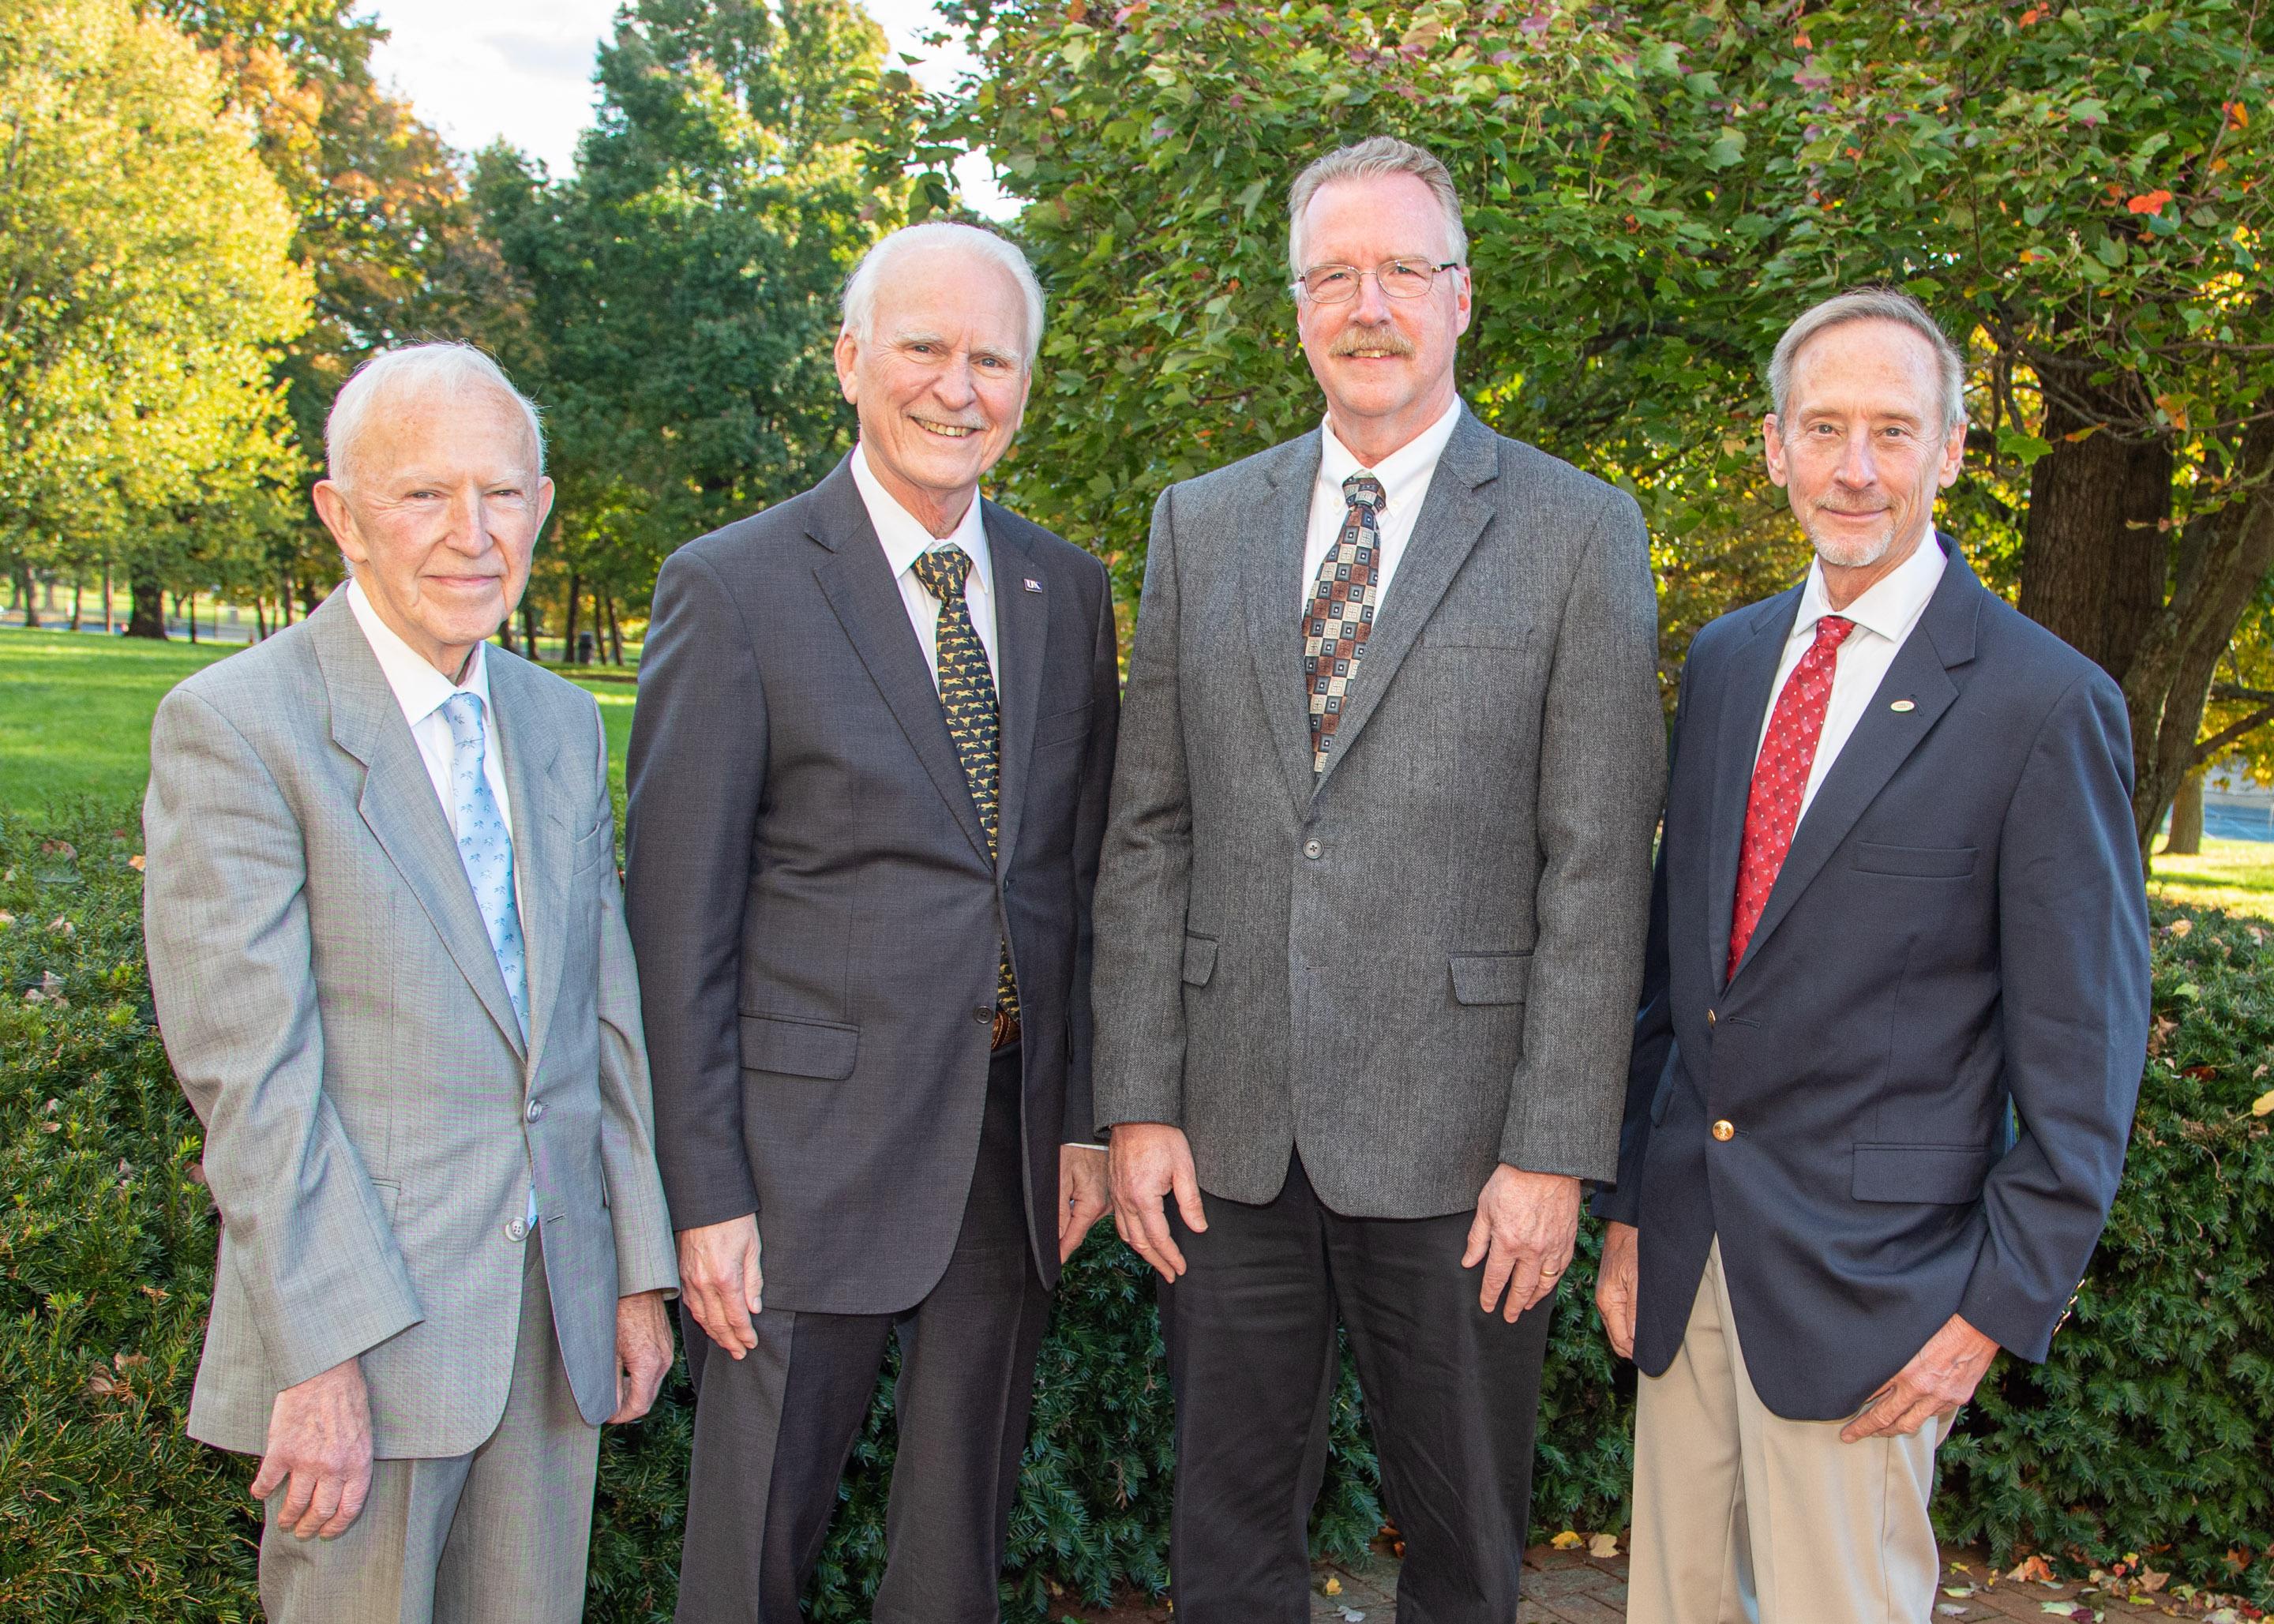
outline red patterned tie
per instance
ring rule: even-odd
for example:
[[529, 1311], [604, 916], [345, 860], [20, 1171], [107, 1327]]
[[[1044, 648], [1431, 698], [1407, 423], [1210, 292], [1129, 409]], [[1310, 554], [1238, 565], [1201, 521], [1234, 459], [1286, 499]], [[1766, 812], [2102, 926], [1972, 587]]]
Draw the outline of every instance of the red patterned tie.
[[1854, 628], [1854, 621], [1828, 614], [1818, 620], [1814, 643], [1791, 673], [1775, 703], [1752, 777], [1744, 823], [1725, 981], [1733, 977], [1762, 915], [1792, 841], [1823, 726], [1834, 678], [1837, 649]]

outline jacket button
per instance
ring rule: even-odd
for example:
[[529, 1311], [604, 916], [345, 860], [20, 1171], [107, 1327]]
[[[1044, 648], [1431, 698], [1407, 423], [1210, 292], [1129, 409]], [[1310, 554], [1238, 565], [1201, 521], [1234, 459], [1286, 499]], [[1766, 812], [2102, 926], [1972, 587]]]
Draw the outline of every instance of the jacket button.
[[530, 1229], [524, 1218], [516, 1216], [505, 1226], [505, 1234], [510, 1243], [519, 1244], [524, 1241]]
[[540, 1119], [545, 1113], [546, 1108], [542, 1100], [531, 1100], [527, 1106], [525, 1113], [526, 1119], [531, 1123], [534, 1123]]
[[1322, 844], [1314, 838], [1306, 841], [1302, 848], [1304, 855], [1308, 859], [1316, 860], [1322, 856]]
[[982, 1006], [973, 1009], [973, 1018], [975, 1023], [980, 1025], [991, 1026], [994, 1017], [994, 1010], [989, 1006]]
[[1712, 1137], [1718, 1141], [1726, 1142], [1735, 1138], [1736, 1131], [1733, 1124], [1726, 1119], [1720, 1119], [1713, 1123], [1711, 1130]]
[[1716, 1023], [1716, 1011], [1713, 1009], [1709, 1008], [1706, 1014], [1706, 1021], [1710, 1029]]

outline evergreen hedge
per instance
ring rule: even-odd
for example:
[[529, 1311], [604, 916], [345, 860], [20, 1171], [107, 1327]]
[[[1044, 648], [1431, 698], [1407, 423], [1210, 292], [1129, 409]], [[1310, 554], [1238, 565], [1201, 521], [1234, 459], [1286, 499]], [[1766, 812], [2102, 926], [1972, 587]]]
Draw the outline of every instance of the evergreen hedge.
[[[47, 1620], [246, 1620], [257, 1617], [250, 1463], [190, 1443], [182, 1431], [215, 1259], [215, 1221], [199, 1173], [199, 1128], [170, 1078], [154, 1026], [139, 944], [139, 826], [132, 808], [87, 805], [33, 825], [0, 817], [0, 1617]], [[2274, 1492], [2265, 1445], [2274, 1431], [2274, 1147], [2250, 1102], [2274, 1084], [2274, 952], [2262, 927], [2218, 914], [2157, 912], [2157, 1037], [2122, 1197], [2074, 1317], [2042, 1369], [2001, 1360], [1945, 1454], [1939, 1521], [1950, 1538], [1987, 1542], [2002, 1561], [2026, 1549], [2103, 1563], [2135, 1551], [2197, 1582], [2274, 1602]], [[1056, 1620], [1072, 1600], [1164, 1583], [1171, 1415], [1147, 1278], [1104, 1229], [1076, 1256], [1045, 1348], [1006, 1583], [1006, 1617]], [[1585, 1264], [1562, 1295], [1544, 1389], [1534, 1530], [1623, 1528], [1631, 1377], [1614, 1370], [1586, 1297]], [[690, 1418], [682, 1376], [647, 1421], [606, 1435], [596, 1523], [589, 1617], [614, 1624], [668, 1619]], [[860, 1620], [880, 1571], [889, 1413], [881, 1388], [814, 1591], [812, 1618]], [[1379, 1523], [1374, 1463], [1348, 1378], [1335, 1412], [1337, 1449], [1314, 1534], [1322, 1549], [1354, 1554]]]

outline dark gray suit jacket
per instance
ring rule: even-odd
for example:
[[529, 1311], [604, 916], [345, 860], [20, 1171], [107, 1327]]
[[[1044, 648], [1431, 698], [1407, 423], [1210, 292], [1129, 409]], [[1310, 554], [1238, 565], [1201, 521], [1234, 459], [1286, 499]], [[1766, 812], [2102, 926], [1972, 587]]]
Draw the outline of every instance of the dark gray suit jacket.
[[1329, 765], [1314, 781], [1301, 655], [1303, 544], [1321, 444], [1318, 432], [1166, 492], [1156, 505], [1097, 898], [1098, 1116], [1102, 1124], [1154, 1119], [1186, 1128], [1207, 1191], [1247, 1203], [1273, 1198], [1296, 1147], [1321, 1199], [1352, 1216], [1430, 1217], [1471, 1207], [1497, 1163], [1599, 1178], [1610, 1176], [1646, 912], [1651, 841], [1663, 781], [1664, 729], [1655, 677], [1655, 604], [1643, 522], [1631, 498], [1527, 446], [1496, 436], [1464, 410], [1375, 623]]
[[2129, 730], [2122, 694], [2098, 667], [1985, 590], [1946, 538], [1948, 563], [1938, 589], [1808, 808], [1736, 976], [1724, 981], [1746, 801], [1762, 726], [1801, 588], [1721, 618], [1698, 633], [1686, 663], [1617, 1187], [1597, 1195], [1599, 1214], [1640, 1226], [1637, 1364], [1662, 1373], [1681, 1344], [1710, 1244], [1717, 1234], [1751, 1380], [1773, 1411], [1795, 1419], [1841, 1419], [1856, 1410], [1956, 1312], [2022, 1357], [2044, 1359], [2116, 1192], [2144, 1058], [2149, 1015], [2148, 921], [2132, 819]]
[[674, 1226], [684, 1229], [757, 1214], [769, 1306], [835, 1313], [894, 1313], [921, 1300], [946, 1268], [971, 1184], [985, 1098], [998, 948], [1006, 935], [1021, 996], [1029, 1223], [1042, 1278], [1055, 1282], [1059, 1145], [1090, 1133], [1089, 914], [1118, 710], [1115, 626], [1106, 572], [1097, 559], [990, 502], [983, 509], [996, 589], [1001, 724], [998, 882], [934, 683], [847, 463], [809, 492], [683, 546], [666, 561], [657, 587], [629, 755], [628, 902], [654, 1064], [658, 1153]]

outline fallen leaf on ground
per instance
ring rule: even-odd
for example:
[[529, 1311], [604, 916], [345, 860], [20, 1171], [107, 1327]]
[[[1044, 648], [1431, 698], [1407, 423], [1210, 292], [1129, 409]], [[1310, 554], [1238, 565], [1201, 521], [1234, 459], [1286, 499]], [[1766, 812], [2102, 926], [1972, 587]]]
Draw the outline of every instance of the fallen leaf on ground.
[[1341, 1594], [1342, 1586], [1338, 1577], [1329, 1574], [1321, 1587], [1322, 1593], [1330, 1597]]
[[1598, 1533], [1589, 1537], [1588, 1548], [1590, 1557], [1605, 1560], [1618, 1555], [1618, 1541], [1616, 1536], [1607, 1533]]
[[2254, 1101], [2251, 1109], [2253, 1116], [2262, 1117], [2274, 1115], [2274, 1091], [2269, 1091]]
[[2192, 921], [2184, 917], [2175, 921], [2166, 928], [2169, 935], [2176, 938], [2184, 938], [2191, 934], [2194, 925]]
[[2050, 1566], [2044, 1556], [2040, 1554], [2029, 1557], [2017, 1565], [2005, 1575], [2008, 1581], [2030, 1580], [2041, 1583], [2052, 1583], [2053, 1577]]
[[1585, 1542], [1580, 1535], [1574, 1530], [1565, 1530], [1555, 1535], [1550, 1541], [1552, 1548], [1561, 1551], [1566, 1551], [1579, 1548]]
[[139, 872], [146, 871], [147, 861], [145, 854], [136, 853], [128, 859], [129, 867]]

